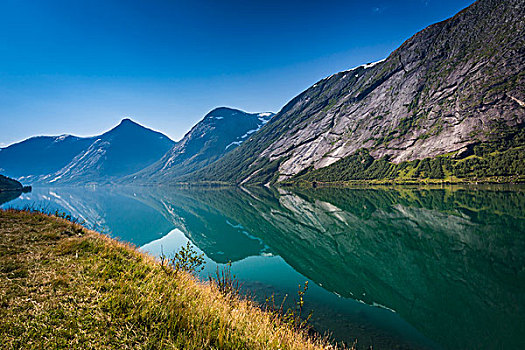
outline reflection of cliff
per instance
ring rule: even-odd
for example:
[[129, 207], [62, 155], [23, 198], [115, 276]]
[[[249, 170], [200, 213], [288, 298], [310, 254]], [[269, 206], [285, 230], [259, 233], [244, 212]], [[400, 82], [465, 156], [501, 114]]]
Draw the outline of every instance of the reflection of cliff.
[[259, 255], [267, 251], [268, 247], [264, 245], [261, 239], [253, 236], [241, 225], [232, 221], [230, 217], [225, 215], [222, 205], [226, 205], [218, 198], [215, 207], [201, 201], [200, 192], [191, 192], [160, 188], [134, 188], [135, 198], [155, 209], [183, 233], [210, 258], [216, 262], [223, 263], [238, 261], [250, 256]]
[[[470, 348], [516, 347], [524, 340], [525, 324], [522, 317], [525, 306], [525, 242], [524, 199], [523, 192], [457, 191], [433, 190], [429, 191], [343, 190], [326, 189], [297, 193], [256, 188], [246, 190], [236, 189], [223, 190], [178, 191], [166, 195], [173, 211], [188, 206], [194, 213], [205, 212], [198, 220], [207, 220], [210, 212], [222, 219], [201, 224], [210, 229], [225, 217], [232, 225], [241, 225], [250, 235], [258, 237], [297, 270], [327, 289], [371, 304], [378, 303], [393, 309], [427, 336], [449, 347]], [[200, 239], [191, 239], [199, 246]], [[207, 241], [208, 248], [213, 245], [213, 241]]]

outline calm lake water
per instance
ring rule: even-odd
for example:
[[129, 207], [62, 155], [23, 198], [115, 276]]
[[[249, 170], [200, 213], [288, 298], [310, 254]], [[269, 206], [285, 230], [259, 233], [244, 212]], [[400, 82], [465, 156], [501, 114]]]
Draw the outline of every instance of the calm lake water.
[[58, 188], [37, 188], [16, 198], [3, 198], [2, 208], [34, 206], [50, 211], [60, 210], [86, 221], [89, 226], [125, 241], [131, 242], [154, 255], [170, 255], [189, 241], [206, 256], [206, 267], [201, 276], [204, 280], [219, 266], [232, 261], [232, 272], [243, 282], [243, 289], [262, 301], [273, 293], [279, 304], [286, 294], [291, 301], [297, 295], [298, 285], [309, 281], [305, 314], [313, 309], [312, 324], [319, 332], [330, 331], [334, 339], [351, 343], [357, 338], [359, 348], [392, 349], [525, 349], [525, 191], [524, 187], [419, 189], [326, 189], [304, 190], [253, 188], [206, 189], [85, 187], [79, 188]]

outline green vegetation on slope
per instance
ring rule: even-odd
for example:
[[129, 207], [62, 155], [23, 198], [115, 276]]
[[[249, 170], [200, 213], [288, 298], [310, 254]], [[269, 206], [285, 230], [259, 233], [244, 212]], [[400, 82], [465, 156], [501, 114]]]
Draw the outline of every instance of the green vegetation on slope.
[[362, 149], [351, 155], [327, 167], [314, 170], [309, 168], [289, 181], [293, 183], [304, 182], [339, 182], [360, 180], [407, 182], [422, 180], [455, 182], [470, 181], [525, 181], [525, 128], [520, 128], [516, 131], [502, 130], [501, 138], [493, 141], [471, 145], [466, 152], [460, 155], [456, 153], [395, 164], [387, 160], [389, 158], [374, 159], [366, 149]]
[[137, 348], [160, 349], [310, 349], [323, 348], [321, 344], [307, 338], [305, 334], [283, 323], [276, 315], [262, 311], [249, 302], [220, 292], [215, 284], [200, 284], [191, 274], [169, 272], [155, 260], [135, 249], [65, 220], [38, 213], [10, 210], [0, 211], [0, 339], [3, 349], [37, 348], [42, 349], [57, 348], [122, 349]]

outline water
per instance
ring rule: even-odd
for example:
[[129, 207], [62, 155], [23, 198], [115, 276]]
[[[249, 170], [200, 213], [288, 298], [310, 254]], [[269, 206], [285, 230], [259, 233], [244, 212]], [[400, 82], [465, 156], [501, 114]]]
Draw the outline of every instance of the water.
[[3, 207], [21, 207], [32, 205], [52, 211], [57, 209], [69, 213], [108, 235], [131, 242], [154, 255], [171, 254], [189, 241], [206, 256], [206, 267], [201, 276], [204, 280], [219, 267], [231, 260], [233, 273], [242, 281], [244, 291], [261, 301], [273, 294], [278, 304], [287, 294], [289, 302], [297, 295], [298, 285], [309, 281], [305, 314], [313, 310], [312, 325], [320, 332], [331, 331], [333, 339], [352, 343], [357, 337], [359, 348], [390, 349], [516, 349], [525, 348], [525, 193], [524, 187], [419, 189], [327, 189], [305, 190], [254, 188], [205, 189], [193, 190], [169, 188], [113, 188], [107, 187], [65, 188], [35, 188], [15, 199], [5, 197]]

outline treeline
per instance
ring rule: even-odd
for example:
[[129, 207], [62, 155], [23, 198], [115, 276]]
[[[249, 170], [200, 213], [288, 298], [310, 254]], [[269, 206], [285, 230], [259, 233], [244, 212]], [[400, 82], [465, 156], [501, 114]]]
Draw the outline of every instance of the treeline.
[[480, 143], [469, 146], [468, 150], [460, 155], [452, 154], [404, 162], [397, 164], [390, 162], [387, 156], [376, 160], [370, 155], [368, 149], [362, 149], [351, 155], [327, 167], [315, 170], [310, 168], [295, 176], [291, 181], [326, 182], [332, 182], [358, 180], [399, 180], [438, 179], [445, 180], [453, 177], [461, 179], [481, 179], [491, 177], [525, 176], [525, 128], [519, 128], [516, 132], [507, 135], [503, 138], [496, 141]]
[[23, 187], [21, 183], [15, 180], [10, 178], [3, 175], [0, 175], [0, 191], [17, 190], [22, 190]]

